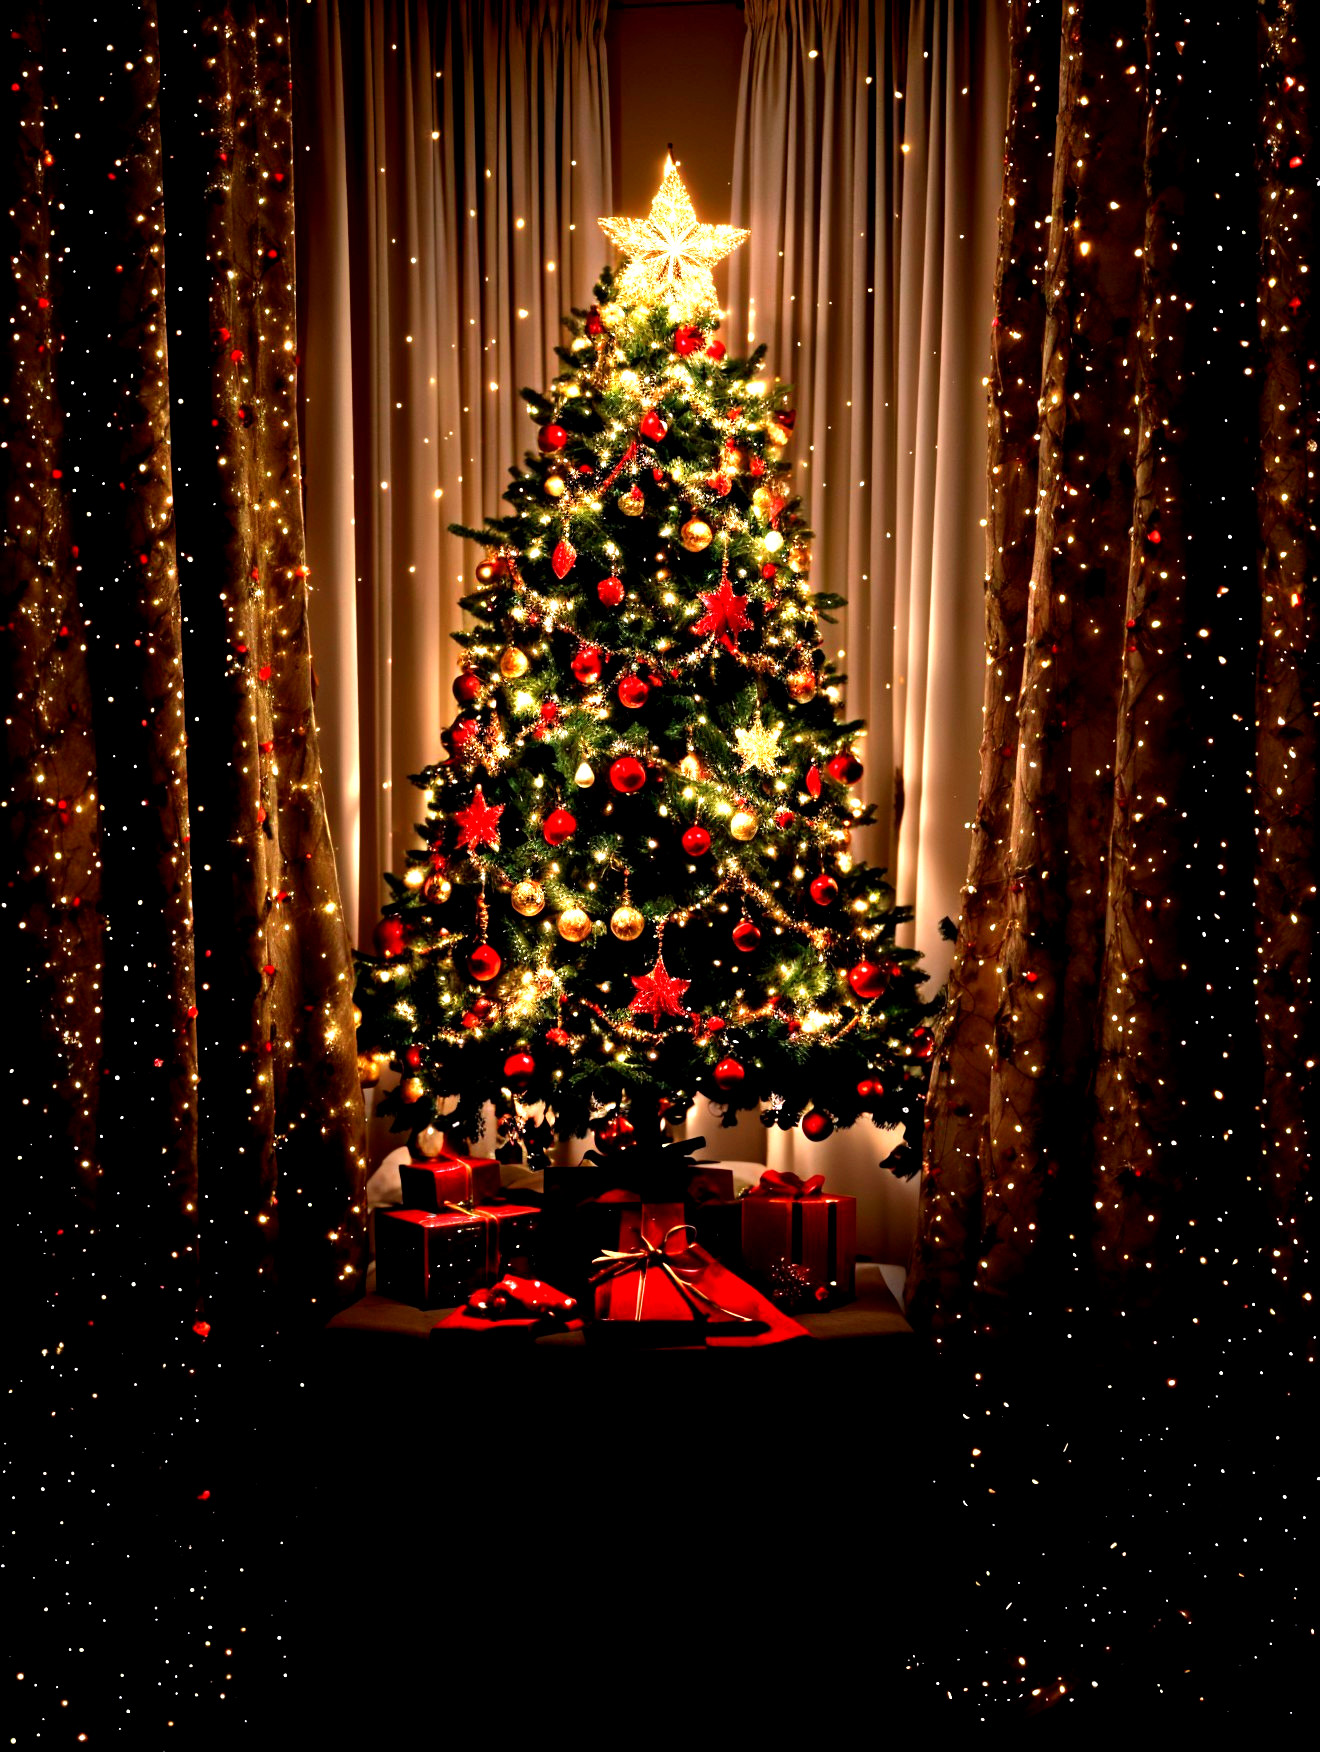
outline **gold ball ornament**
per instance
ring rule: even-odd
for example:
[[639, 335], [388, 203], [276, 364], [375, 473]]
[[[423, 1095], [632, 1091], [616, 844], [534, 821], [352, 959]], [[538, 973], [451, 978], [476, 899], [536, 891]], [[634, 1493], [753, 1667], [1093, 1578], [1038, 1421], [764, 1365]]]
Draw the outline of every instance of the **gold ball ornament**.
[[773, 496], [767, 486], [761, 485], [754, 490], [752, 496], [752, 503], [754, 508], [763, 519], [768, 520], [773, 510]]
[[363, 1014], [360, 1008], [355, 1004], [352, 1007], [353, 1022], [355, 1030], [360, 1029], [363, 1019]]
[[812, 670], [804, 668], [793, 672], [787, 678], [786, 687], [791, 698], [798, 703], [807, 703], [815, 697], [817, 690], [816, 676]]
[[590, 935], [592, 930], [592, 920], [582, 908], [574, 906], [567, 909], [561, 914], [556, 927], [561, 937], [572, 943], [580, 943]]
[[694, 752], [690, 751], [682, 757], [678, 764], [678, 770], [681, 776], [690, 781], [698, 781], [704, 777], [704, 770], [700, 760]]
[[770, 422], [766, 429], [768, 437], [773, 444], [781, 447], [787, 445], [791, 435], [789, 429], [778, 422]]
[[525, 652], [515, 645], [505, 647], [499, 659], [499, 669], [502, 676], [510, 680], [517, 679], [525, 675], [530, 667], [530, 659]]
[[741, 809], [735, 812], [730, 820], [729, 829], [731, 835], [736, 841], [747, 842], [754, 838], [759, 828], [758, 816], [747, 810]]
[[621, 941], [632, 941], [640, 936], [646, 924], [642, 913], [630, 904], [625, 903], [614, 912], [610, 920], [610, 931]]
[[579, 788], [586, 789], [595, 784], [595, 773], [587, 761], [583, 760], [579, 765], [574, 775], [574, 783]]
[[618, 503], [619, 509], [623, 515], [630, 517], [638, 517], [644, 514], [645, 508], [645, 500], [641, 492], [635, 493], [630, 489], [619, 496]]
[[710, 544], [713, 539], [713, 529], [703, 518], [693, 517], [683, 524], [680, 531], [681, 545], [689, 552], [696, 553], [704, 551]]
[[546, 477], [544, 484], [544, 492], [553, 499], [562, 498], [568, 490], [568, 482], [562, 474], [552, 473]]
[[379, 1081], [381, 1072], [375, 1055], [369, 1053], [365, 1054], [359, 1053], [357, 1060], [360, 1086], [365, 1087], [374, 1087]]
[[417, 1077], [407, 1077], [400, 1085], [400, 1096], [405, 1103], [412, 1104], [422, 1099], [425, 1093], [424, 1085], [421, 1079]]
[[730, 470], [741, 473], [746, 470], [748, 462], [748, 455], [746, 450], [741, 446], [726, 447], [723, 454], [725, 462]]
[[511, 903], [515, 911], [526, 918], [538, 915], [545, 907], [545, 894], [540, 884], [529, 878], [516, 883], [511, 893]]
[[426, 876], [422, 886], [423, 897], [432, 905], [440, 905], [447, 901], [452, 891], [452, 883], [442, 872], [432, 871]]

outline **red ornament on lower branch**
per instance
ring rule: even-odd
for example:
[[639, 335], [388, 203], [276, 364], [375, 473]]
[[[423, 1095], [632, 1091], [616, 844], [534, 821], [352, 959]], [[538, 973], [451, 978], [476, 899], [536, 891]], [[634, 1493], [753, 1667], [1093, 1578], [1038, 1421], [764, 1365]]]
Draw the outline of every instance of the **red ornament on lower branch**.
[[473, 979], [483, 983], [495, 979], [501, 970], [502, 962], [500, 956], [489, 944], [480, 944], [473, 950], [468, 962], [469, 971]]
[[624, 600], [625, 590], [621, 580], [617, 577], [612, 575], [599, 581], [597, 585], [597, 596], [601, 603], [608, 607], [616, 607]]
[[649, 695], [650, 689], [648, 683], [638, 676], [626, 675], [620, 680], [617, 691], [620, 702], [628, 709], [637, 710], [644, 704]]
[[812, 880], [809, 891], [812, 901], [823, 907], [831, 905], [837, 900], [839, 891], [837, 883], [827, 874], [822, 873]]
[[713, 1075], [715, 1081], [722, 1090], [731, 1090], [737, 1088], [744, 1082], [746, 1074], [744, 1066], [735, 1059], [727, 1057], [716, 1064]]
[[505, 1078], [516, 1087], [525, 1086], [535, 1074], [536, 1066], [534, 1057], [528, 1052], [516, 1052], [506, 1059], [503, 1067]]
[[549, 845], [557, 847], [569, 838], [575, 832], [577, 824], [575, 817], [568, 811], [562, 808], [555, 808], [546, 819], [542, 829], [543, 837]]
[[882, 996], [889, 983], [889, 967], [862, 960], [847, 971], [847, 982], [854, 995], [863, 1000], [868, 1001]]
[[388, 957], [400, 954], [406, 946], [407, 936], [407, 928], [403, 921], [395, 918], [381, 919], [374, 932], [373, 939], [378, 953]]

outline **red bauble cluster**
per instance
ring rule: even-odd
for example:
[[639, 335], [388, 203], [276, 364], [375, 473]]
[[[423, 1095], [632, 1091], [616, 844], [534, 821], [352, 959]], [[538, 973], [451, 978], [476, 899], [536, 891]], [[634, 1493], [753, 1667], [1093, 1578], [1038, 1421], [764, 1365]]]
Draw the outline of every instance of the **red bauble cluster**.
[[547, 844], [557, 847], [565, 841], [575, 832], [577, 825], [576, 818], [564, 808], [558, 807], [547, 816], [543, 824], [542, 832]]

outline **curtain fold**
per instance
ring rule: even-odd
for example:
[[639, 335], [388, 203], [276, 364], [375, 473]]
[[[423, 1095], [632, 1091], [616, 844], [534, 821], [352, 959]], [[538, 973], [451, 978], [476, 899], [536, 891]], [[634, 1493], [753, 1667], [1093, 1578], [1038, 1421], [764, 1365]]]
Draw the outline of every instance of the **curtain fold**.
[[25, 8], [10, 34], [10, 309], [13, 317], [3, 469], [10, 516], [3, 590], [9, 674], [6, 949], [14, 980], [16, 1160], [37, 1190], [22, 1253], [65, 1315], [162, 1310], [165, 1323], [263, 1318], [272, 1305], [316, 1318], [351, 1290], [361, 1253], [362, 1111], [351, 1058], [351, 969], [321, 794], [311, 698], [295, 394], [288, 18], [240, 3], [219, 15], [144, 3], [114, 7], [90, 34], [68, 10]]
[[463, 624], [457, 601], [470, 586], [471, 549], [447, 532], [449, 522], [476, 524], [497, 506], [505, 477], [529, 439], [520, 387], [543, 388], [553, 371], [563, 309], [586, 301], [605, 254], [595, 218], [610, 211], [609, 107], [604, 42], [605, 0], [455, 0], [321, 0], [296, 14], [295, 115], [300, 145], [300, 243], [306, 268], [300, 323], [312, 622], [326, 728], [328, 810], [344, 864], [345, 904], [355, 936], [369, 943], [381, 900], [383, 871], [401, 868], [414, 835], [412, 790], [402, 779], [437, 757], [457, 653], [448, 636]]
[[949, 1330], [1040, 1310], [1172, 1307], [1191, 1288], [1239, 1302], [1247, 1275], [1281, 1295], [1307, 1216], [1304, 1174], [1313, 1122], [1315, 1025], [1308, 984], [1314, 909], [1314, 606], [1310, 603], [1315, 405], [1303, 371], [1312, 178], [1303, 180], [1309, 24], [1284, 0], [1188, 16], [1157, 0], [1049, 5], [1013, 0], [1011, 97], [999, 245], [991, 416], [985, 716], [980, 795], [946, 1016], [939, 1031], [911, 1301], [925, 1322]]
[[[750, 0], [738, 108], [731, 218], [752, 236], [730, 261], [730, 345], [767, 345], [767, 369], [795, 385], [794, 480], [815, 534], [813, 575], [848, 599], [839, 624], [848, 714], [867, 720], [864, 793], [879, 806], [877, 824], [858, 835], [863, 856], [890, 869], [900, 903], [916, 907], [909, 940], [922, 950], [938, 986], [949, 964], [939, 920], [956, 911], [966, 863], [966, 829], [975, 811], [982, 680], [984, 381], [988, 357], [1007, 76], [1007, 4], [917, 0], [880, 9], [847, 0]], [[876, 1174], [877, 1139], [860, 1126], [831, 1140], [830, 1184], [859, 1194], [865, 1251], [899, 1261], [909, 1248], [916, 1189]], [[818, 1154], [796, 1134], [770, 1134], [768, 1160], [809, 1173]]]

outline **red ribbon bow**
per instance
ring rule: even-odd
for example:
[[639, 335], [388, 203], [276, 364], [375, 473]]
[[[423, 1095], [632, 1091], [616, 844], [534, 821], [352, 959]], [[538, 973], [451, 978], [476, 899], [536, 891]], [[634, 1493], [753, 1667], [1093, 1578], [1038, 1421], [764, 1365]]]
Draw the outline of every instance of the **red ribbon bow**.
[[746, 1196], [761, 1196], [784, 1197], [797, 1199], [821, 1195], [824, 1187], [824, 1177], [821, 1173], [804, 1180], [794, 1172], [766, 1169], [756, 1187], [751, 1188]]

